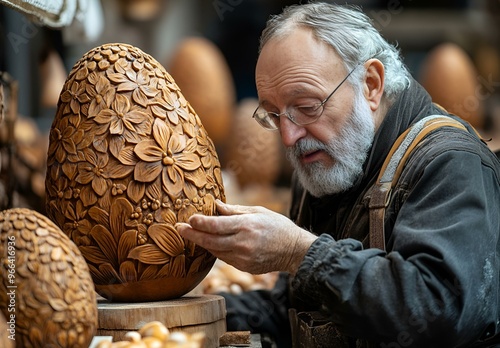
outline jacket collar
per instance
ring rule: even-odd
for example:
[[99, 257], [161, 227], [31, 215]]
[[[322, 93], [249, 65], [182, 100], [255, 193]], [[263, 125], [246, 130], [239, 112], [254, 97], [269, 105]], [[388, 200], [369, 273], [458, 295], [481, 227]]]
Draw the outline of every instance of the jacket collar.
[[399, 136], [415, 122], [435, 112], [435, 107], [432, 103], [431, 97], [419, 83], [415, 80], [411, 79], [410, 86], [399, 94], [389, 109], [374, 137], [374, 140], [368, 157], [364, 165], [364, 173], [355, 184], [354, 187], [364, 184], [378, 174], [381, 167], [393, 144]]

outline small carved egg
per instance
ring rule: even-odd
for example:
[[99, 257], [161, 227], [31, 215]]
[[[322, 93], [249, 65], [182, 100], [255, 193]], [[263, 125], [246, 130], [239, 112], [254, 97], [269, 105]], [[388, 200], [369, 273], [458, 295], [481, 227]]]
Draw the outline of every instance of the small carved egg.
[[481, 83], [479, 74], [473, 62], [464, 49], [457, 45], [452, 43], [443, 43], [432, 49], [422, 62], [421, 69], [418, 78], [423, 87], [428, 91], [431, 96], [433, 101], [445, 108], [448, 111], [462, 118], [478, 129], [482, 129], [485, 124], [484, 99], [484, 91], [488, 91]]
[[7, 324], [14, 322], [14, 332], [8, 331], [8, 335], [14, 335], [17, 347], [78, 347], [87, 348], [96, 332], [97, 324], [97, 305], [94, 287], [87, 264], [75, 244], [48, 218], [33, 210], [24, 208], [16, 208], [0, 211], [0, 252], [2, 272], [0, 287], [0, 308], [7, 320]]
[[87, 262], [97, 291], [108, 300], [134, 302], [163, 300], [180, 297], [195, 287], [206, 276], [216, 258], [204, 249], [182, 238], [175, 228], [176, 222], [184, 222], [195, 213], [212, 215], [216, 212], [215, 199], [225, 200], [220, 164], [215, 148], [196, 112], [186, 100], [172, 77], [154, 58], [135, 47], [124, 44], [108, 44], [92, 49], [75, 64], [64, 85], [50, 133], [46, 178], [47, 214], [78, 246]]
[[218, 150], [224, 151], [226, 148], [236, 101], [236, 93], [230, 69], [222, 53], [216, 45], [208, 39], [200, 37], [189, 37], [179, 42], [167, 66], [168, 70], [175, 79], [185, 97], [191, 104], [197, 112], [203, 124]]
[[228, 144], [225, 156], [225, 168], [235, 175], [241, 188], [254, 184], [265, 185], [273, 185], [279, 176], [284, 158], [280, 137], [278, 132], [272, 132], [263, 128], [251, 117], [258, 105], [258, 100], [254, 98], [246, 98], [241, 101], [236, 110], [230, 134], [227, 142]]

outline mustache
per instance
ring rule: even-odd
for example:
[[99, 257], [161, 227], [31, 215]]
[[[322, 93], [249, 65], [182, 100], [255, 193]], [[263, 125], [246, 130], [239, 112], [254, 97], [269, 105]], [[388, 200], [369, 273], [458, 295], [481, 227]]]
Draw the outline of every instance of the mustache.
[[328, 146], [320, 141], [316, 139], [312, 138], [305, 138], [297, 141], [295, 145], [286, 149], [286, 155], [293, 157], [298, 158], [308, 153], [322, 150], [329, 152]]

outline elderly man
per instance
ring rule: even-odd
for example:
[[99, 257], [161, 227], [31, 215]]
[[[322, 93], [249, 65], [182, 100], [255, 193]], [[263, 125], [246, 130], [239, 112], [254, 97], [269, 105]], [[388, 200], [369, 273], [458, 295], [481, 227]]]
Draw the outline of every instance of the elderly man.
[[324, 346], [337, 347], [468, 347], [478, 342], [491, 340], [500, 330], [499, 278], [500, 258], [500, 163], [469, 125], [436, 127], [415, 147], [382, 204], [383, 244], [373, 248], [376, 218], [370, 214], [370, 199], [375, 193], [383, 164], [397, 138], [408, 129], [432, 115], [444, 115], [449, 119], [458, 119], [433, 103], [424, 89], [410, 76], [395, 48], [384, 40], [361, 11], [351, 7], [318, 3], [288, 7], [281, 14], [270, 19], [262, 35], [260, 53], [256, 68], [256, 83], [260, 105], [253, 116], [264, 128], [279, 131], [289, 159], [295, 168], [291, 220], [261, 207], [248, 207], [217, 203], [219, 216], [193, 216], [178, 228], [182, 236], [209, 250], [217, 257], [242, 270], [257, 274], [272, 271], [284, 271], [274, 290], [243, 293], [239, 296], [226, 295], [229, 329], [271, 333], [281, 347], [291, 345], [288, 312], [292, 323], [300, 322], [300, 313], [307, 312], [333, 328]]

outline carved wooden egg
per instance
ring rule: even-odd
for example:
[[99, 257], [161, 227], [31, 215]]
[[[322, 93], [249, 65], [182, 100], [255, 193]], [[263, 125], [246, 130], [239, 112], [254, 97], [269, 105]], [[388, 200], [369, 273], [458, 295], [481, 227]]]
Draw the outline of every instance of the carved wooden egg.
[[236, 101], [236, 93], [230, 69], [222, 53], [214, 43], [207, 39], [200, 37], [189, 37], [179, 43], [167, 66], [168, 70], [175, 79], [186, 98], [194, 107], [215, 144], [218, 150], [224, 150], [226, 146], [226, 141], [229, 134]]
[[453, 43], [443, 43], [432, 49], [422, 62], [421, 68], [418, 78], [423, 87], [428, 91], [431, 96], [433, 101], [439, 104], [450, 112], [462, 118], [480, 130], [485, 124], [484, 100], [483, 93], [487, 93], [488, 89], [481, 86], [481, 80], [472, 60], [463, 48]]
[[241, 101], [237, 108], [228, 141], [227, 151], [225, 155], [226, 162], [225, 167], [235, 175], [241, 188], [252, 184], [269, 185], [273, 185], [278, 178], [284, 157], [280, 138], [278, 132], [270, 132], [259, 125], [251, 116], [258, 105], [258, 100], [254, 98], [246, 98]]
[[182, 238], [174, 227], [177, 222], [185, 222], [193, 214], [215, 215], [215, 199], [225, 200], [219, 160], [213, 144], [195, 111], [186, 100], [171, 76], [157, 61], [137, 48], [124, 44], [107, 44], [89, 51], [75, 64], [64, 85], [50, 133], [46, 182], [48, 214], [77, 245], [88, 263], [97, 291], [108, 300], [134, 302], [163, 300], [180, 297], [195, 287], [206, 276], [216, 258], [204, 249]]
[[17, 347], [78, 347], [87, 348], [96, 332], [97, 324], [97, 305], [94, 287], [87, 264], [75, 244], [48, 218], [31, 209], [21, 208], [0, 211], [0, 254], [2, 265], [2, 276], [0, 286], [0, 309], [6, 319], [9, 336], [13, 335]]

